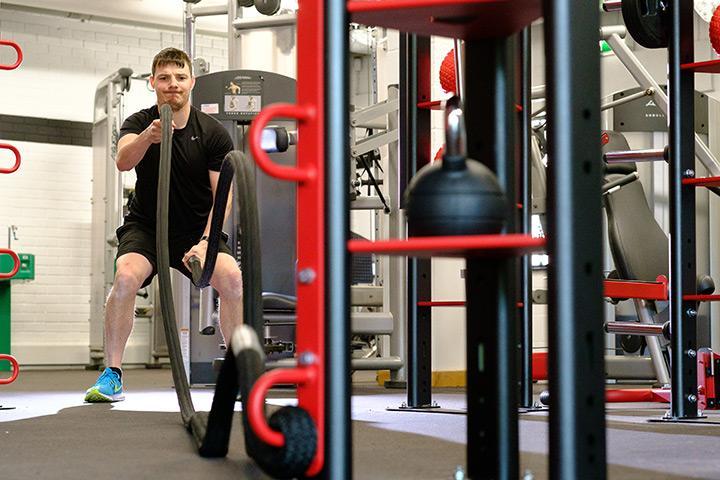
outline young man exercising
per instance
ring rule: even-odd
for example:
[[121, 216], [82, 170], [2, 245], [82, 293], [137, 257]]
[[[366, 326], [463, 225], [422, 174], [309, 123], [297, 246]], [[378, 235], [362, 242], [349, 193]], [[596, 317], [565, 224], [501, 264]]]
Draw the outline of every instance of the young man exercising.
[[[204, 262], [213, 204], [222, 160], [233, 147], [230, 136], [218, 121], [190, 106], [189, 97], [195, 82], [190, 59], [183, 51], [168, 47], [158, 53], [153, 60], [150, 82], [156, 93], [157, 104], [132, 115], [122, 125], [117, 146], [116, 166], [121, 172], [135, 169], [137, 176], [134, 196], [122, 226], [117, 229], [118, 246], [115, 280], [106, 304], [105, 317], [105, 368], [96, 383], [86, 391], [85, 402], [110, 402], [123, 400], [122, 357], [133, 326], [136, 291], [150, 283], [157, 270], [155, 234], [161, 125], [159, 118], [159, 106], [169, 104], [173, 110], [172, 163], [169, 202], [169, 240], [170, 266], [192, 278], [187, 262], [192, 255]], [[221, 305], [220, 326], [224, 338], [229, 341], [234, 327], [242, 324], [242, 282], [240, 270], [224, 238], [221, 242], [215, 269], [209, 284], [218, 291]]]

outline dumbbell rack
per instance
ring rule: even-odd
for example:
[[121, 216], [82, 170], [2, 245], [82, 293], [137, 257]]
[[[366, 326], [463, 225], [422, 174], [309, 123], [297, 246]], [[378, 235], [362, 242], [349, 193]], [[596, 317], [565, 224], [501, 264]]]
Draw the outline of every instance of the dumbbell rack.
[[[5, 40], [0, 40], [0, 46], [7, 46], [14, 49], [17, 57], [15, 63], [11, 64], [0, 64], [0, 70], [13, 70], [20, 66], [23, 60], [23, 55], [22, 50], [18, 44], [14, 42]], [[4, 168], [0, 167], [0, 174], [11, 174], [18, 170], [21, 164], [21, 155], [18, 149], [12, 145], [4, 143], [0, 143], [0, 149], [11, 151], [15, 159], [13, 166]], [[9, 255], [13, 262], [13, 269], [9, 272], [0, 272], [0, 280], [8, 280], [18, 273], [20, 266], [20, 260], [17, 254], [10, 249], [0, 248], [0, 255]], [[11, 363], [12, 375], [7, 378], [0, 379], [0, 385], [9, 384], [16, 380], [19, 372], [19, 366], [17, 360], [12, 356], [8, 354], [0, 354], [0, 360], [5, 360]], [[0, 404], [0, 410], [4, 408]]]

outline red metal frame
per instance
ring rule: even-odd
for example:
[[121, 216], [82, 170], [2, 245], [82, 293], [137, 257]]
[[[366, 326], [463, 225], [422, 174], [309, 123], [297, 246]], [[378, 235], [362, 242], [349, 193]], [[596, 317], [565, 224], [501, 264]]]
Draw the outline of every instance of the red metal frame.
[[[325, 223], [324, 200], [325, 191], [324, 164], [325, 99], [324, 70], [324, 25], [325, 19], [322, 1], [301, 1], [297, 16], [297, 51], [306, 55], [298, 62], [297, 83], [297, 105], [275, 105], [264, 108], [250, 126], [250, 144], [256, 163], [269, 174], [285, 180], [297, 181], [297, 271], [311, 272], [306, 282], [296, 282], [297, 299], [296, 312], [297, 318], [296, 347], [299, 357], [313, 360], [294, 368], [273, 370], [264, 374], [250, 393], [248, 401], [253, 407], [249, 412], [249, 420], [253, 429], [260, 439], [272, 445], [280, 443], [277, 433], [268, 428], [262, 407], [267, 389], [279, 383], [298, 382], [298, 405], [308, 412], [317, 427], [317, 451], [305, 475], [311, 477], [319, 473], [324, 466], [325, 434], [324, 430], [325, 390], [325, 329], [325, 268], [324, 227]], [[274, 164], [260, 148], [261, 131], [269, 119], [277, 115], [298, 119], [297, 167], [282, 167]]]
[[464, 301], [418, 301], [416, 306], [423, 307], [464, 307], [467, 303]]
[[532, 378], [535, 382], [535, 380], [548, 380], [548, 352], [536, 352], [532, 354]]
[[604, 296], [611, 298], [636, 298], [650, 300], [667, 300], [668, 296], [668, 280], [663, 274], [657, 277], [656, 282], [647, 282], [624, 280], [612, 280], [608, 279], [604, 280]]
[[19, 270], [20, 266], [20, 260], [17, 254], [13, 251], [9, 249], [0, 248], [0, 255], [5, 254], [9, 255], [12, 258], [14, 266], [12, 270], [8, 273], [4, 273], [0, 272], [0, 279], [7, 279], [11, 278], [16, 275]]
[[9, 384], [13, 382], [17, 379], [19, 372], [19, 365], [17, 361], [13, 356], [6, 354], [0, 354], [0, 360], [6, 360], [10, 362], [12, 367], [12, 375], [9, 377], [0, 379], [0, 385], [4, 385]]
[[699, 177], [697, 178], [685, 178], [681, 181], [683, 185], [689, 185], [699, 187], [715, 187], [720, 186], [720, 177]]
[[608, 389], [606, 392], [606, 403], [623, 403], [646, 402], [654, 402], [669, 403], [671, 391], [670, 389]]
[[720, 73], [720, 60], [708, 60], [710, 61], [705, 61], [682, 64], [680, 69], [687, 70], [691, 70], [697, 73]]
[[19, 45], [15, 42], [7, 40], [0, 40], [0, 45], [4, 45], [9, 46], [15, 50], [17, 55], [17, 59], [15, 63], [11, 65], [0, 64], [0, 70], [11, 70], [15, 69], [20, 66], [23, 60], [23, 55], [22, 50]]
[[691, 294], [683, 295], [683, 300], [686, 301], [709, 302], [720, 301], [720, 295], [709, 295]]
[[279, 369], [273, 370], [265, 374], [258, 379], [248, 399], [248, 419], [251, 427], [264, 442], [275, 447], [283, 447], [285, 443], [284, 438], [282, 434], [272, 429], [268, 424], [265, 417], [265, 398], [269, 389], [274, 385], [283, 384], [294, 384], [303, 385], [315, 381], [317, 377], [317, 368], [310, 367], [301, 369]]
[[[707, 348], [698, 349], [697, 356], [697, 405], [700, 410], [713, 409], [715, 410], [720, 409], [720, 393], [717, 387], [717, 383], [715, 379], [716, 371], [714, 367], [714, 361], [720, 359], [720, 355]], [[606, 390], [606, 401], [615, 403], [632, 402], [656, 402], [669, 403], [671, 399], [671, 389], [618, 389], [618, 390]]]
[[349, 0], [346, 7], [351, 15], [351, 21], [367, 25], [392, 28], [423, 35], [436, 35], [454, 38], [478, 38], [505, 37], [517, 32], [542, 16], [541, 0], [364, 0]]
[[436, 100], [434, 101], [426, 101], [417, 103], [417, 108], [422, 109], [439, 110], [443, 110], [445, 102], [444, 100]]
[[448, 257], [489, 256], [508, 256], [540, 250], [545, 247], [545, 239], [522, 234], [496, 234], [492, 235], [454, 236], [420, 237], [413, 237], [406, 240], [398, 239], [378, 241], [356, 240], [348, 240], [348, 250], [353, 253], [379, 253], [387, 255], [399, 255], [419, 257], [442, 256]]
[[21, 161], [21, 156], [19, 150], [15, 146], [8, 144], [4, 143], [0, 143], [0, 149], [6, 149], [12, 151], [15, 157], [15, 163], [13, 167], [7, 168], [0, 168], [0, 174], [9, 174], [15, 172], [20, 167]]

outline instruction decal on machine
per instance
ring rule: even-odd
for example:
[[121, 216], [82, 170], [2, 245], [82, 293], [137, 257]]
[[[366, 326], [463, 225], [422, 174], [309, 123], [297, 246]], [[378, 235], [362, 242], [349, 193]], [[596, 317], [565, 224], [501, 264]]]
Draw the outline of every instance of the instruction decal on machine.
[[210, 103], [212, 104], [201, 104], [201, 112], [205, 113], [206, 114], [218, 114], [219, 112], [219, 104], [215, 103]]
[[233, 79], [226, 87], [224, 98], [224, 113], [236, 113], [240, 114], [247, 113], [259, 113], [262, 107], [262, 78], [239, 76]]

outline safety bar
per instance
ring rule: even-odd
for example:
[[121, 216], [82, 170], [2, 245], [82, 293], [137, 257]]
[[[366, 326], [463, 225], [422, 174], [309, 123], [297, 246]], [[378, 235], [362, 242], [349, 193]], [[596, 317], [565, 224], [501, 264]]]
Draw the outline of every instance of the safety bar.
[[624, 151], [608, 152], [603, 155], [605, 161], [608, 163], [639, 162], [668, 161], [669, 155], [668, 146], [662, 149], [652, 149], [628, 151]]
[[13, 41], [5, 40], [0, 40], [0, 45], [4, 45], [9, 46], [15, 50], [17, 55], [17, 59], [15, 63], [11, 65], [0, 64], [0, 70], [12, 70], [20, 66], [23, 60], [23, 54], [21, 49], [19, 45]]
[[602, 6], [603, 10], [606, 12], [613, 12], [620, 11], [622, 8], [622, 1], [618, 0], [613, 0], [615, 1], [605, 1]]
[[6, 354], [0, 354], [0, 361], [5, 360], [9, 361], [12, 367], [12, 375], [9, 377], [0, 379], [0, 385], [4, 385], [9, 384], [13, 382], [17, 379], [19, 372], [19, 365], [17, 361], [13, 356]]
[[0, 272], [0, 279], [6, 279], [11, 278], [16, 275], [19, 270], [20, 266], [20, 260], [18, 256], [13, 250], [0, 248], [0, 255], [5, 254], [9, 255], [12, 258], [14, 266], [12, 270], [8, 273], [4, 273]]
[[270, 388], [275, 385], [284, 384], [296, 384], [301, 385], [315, 381], [317, 376], [317, 371], [312, 365], [288, 369], [278, 369], [267, 372], [258, 378], [251, 391], [247, 402], [249, 423], [251, 427], [261, 441], [271, 446], [279, 448], [284, 446], [285, 442], [284, 436], [280, 433], [274, 430], [268, 425], [264, 409], [265, 403], [265, 399]]
[[634, 322], [605, 322], [605, 330], [607, 333], [631, 335], [652, 336], [665, 336], [665, 324], [645, 324]]
[[316, 178], [317, 173], [314, 167], [309, 166], [304, 169], [296, 167], [281, 166], [271, 161], [267, 154], [262, 148], [262, 139], [263, 131], [271, 118], [282, 117], [294, 118], [300, 122], [306, 122], [315, 119], [316, 115], [315, 107], [309, 106], [302, 107], [298, 105], [278, 103], [265, 107], [255, 118], [251, 124], [249, 131], [249, 139], [250, 150], [257, 164], [270, 176], [283, 180], [301, 182], [310, 181]]
[[12, 151], [15, 157], [15, 163], [13, 167], [7, 168], [0, 168], [0, 174], [9, 174], [15, 172], [20, 167], [21, 161], [21, 157], [20, 153], [18, 149], [12, 145], [3, 143], [0, 143], [0, 149], [6, 149]]

